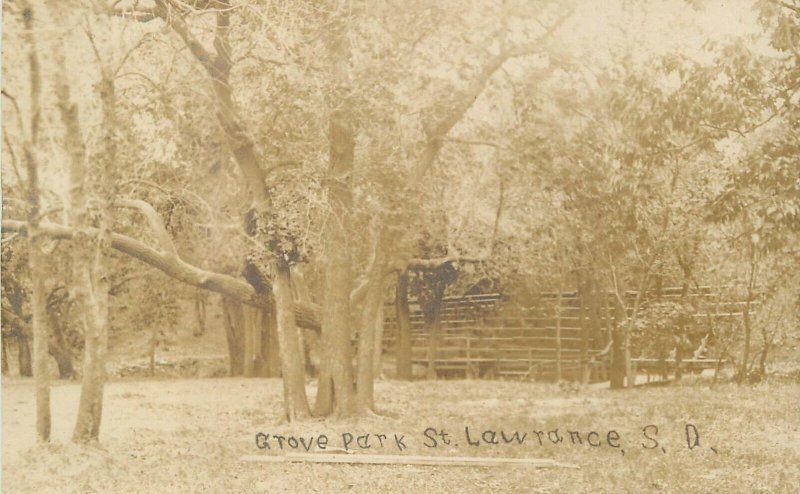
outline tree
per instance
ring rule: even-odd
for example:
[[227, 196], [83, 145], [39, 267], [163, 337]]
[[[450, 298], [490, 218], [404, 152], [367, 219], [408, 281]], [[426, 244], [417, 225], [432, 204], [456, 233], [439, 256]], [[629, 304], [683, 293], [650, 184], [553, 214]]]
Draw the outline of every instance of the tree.
[[44, 285], [46, 260], [43, 251], [45, 239], [39, 228], [41, 211], [41, 188], [39, 182], [39, 164], [37, 156], [37, 147], [39, 143], [41, 111], [40, 103], [41, 93], [41, 70], [34, 31], [34, 10], [27, 1], [20, 3], [25, 40], [28, 46], [28, 58], [30, 101], [30, 116], [29, 129], [25, 131], [16, 101], [12, 100], [19, 117], [20, 131], [24, 133], [23, 150], [24, 161], [27, 173], [27, 188], [28, 210], [27, 217], [29, 237], [28, 248], [28, 259], [32, 282], [31, 303], [33, 334], [33, 372], [36, 383], [36, 420], [37, 440], [46, 442], [50, 440], [51, 424], [48, 355], [49, 333], [47, 315], [47, 303]]

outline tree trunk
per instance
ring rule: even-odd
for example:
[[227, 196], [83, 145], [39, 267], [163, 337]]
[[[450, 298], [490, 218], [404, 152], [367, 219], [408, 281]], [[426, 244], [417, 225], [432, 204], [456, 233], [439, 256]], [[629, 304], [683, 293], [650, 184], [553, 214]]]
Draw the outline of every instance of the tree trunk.
[[79, 130], [76, 109], [70, 107], [68, 88], [65, 83], [60, 89], [67, 91], [65, 97], [59, 96], [59, 104], [62, 108], [62, 117], [66, 124], [68, 145], [71, 150], [70, 176], [72, 188], [70, 194], [70, 221], [77, 228], [73, 248], [73, 279], [77, 309], [81, 311], [84, 325], [85, 345], [81, 391], [78, 415], [73, 435], [73, 442], [84, 443], [98, 441], [102, 414], [104, 386], [106, 379], [105, 362], [108, 338], [108, 304], [109, 284], [105, 257], [106, 251], [111, 245], [111, 236], [108, 206], [110, 202], [112, 169], [116, 166], [116, 98], [113, 75], [106, 67], [102, 67], [102, 80], [98, 85], [102, 107], [104, 136], [103, 141], [104, 148], [100, 154], [101, 199], [99, 203], [100, 226], [97, 238], [93, 238], [82, 229], [89, 227], [90, 222], [86, 196], [84, 160], [79, 158], [83, 152], [83, 143]]
[[[34, 234], [35, 230], [31, 228], [29, 260], [32, 285], [31, 298], [31, 305], [33, 316], [33, 339], [34, 373], [36, 384], [37, 433], [39, 441], [49, 441], [51, 428], [50, 405], [50, 393], [49, 358], [48, 347], [49, 337], [47, 323], [46, 301], [44, 281], [47, 275], [44, 265], [46, 257], [42, 250], [42, 237]], [[38, 207], [35, 215], [38, 215]]]
[[195, 299], [195, 311], [197, 323], [193, 335], [197, 337], [202, 336], [206, 330], [206, 314], [207, 296], [205, 291], [197, 288]]
[[44, 237], [39, 232], [41, 190], [38, 181], [39, 166], [37, 153], [40, 113], [41, 74], [33, 29], [34, 13], [28, 1], [23, 1], [21, 5], [26, 40], [29, 46], [28, 56], [30, 75], [30, 137], [25, 139], [23, 148], [24, 160], [28, 174], [28, 228], [29, 252], [28, 261], [32, 285], [31, 298], [33, 345], [33, 362], [36, 392], [37, 440], [44, 442], [49, 441], [51, 433], [49, 360], [48, 349], [49, 335], [47, 315], [47, 295], [43, 284], [47, 276], [47, 257], [43, 250]]
[[1, 355], [2, 360], [1, 364], [2, 368], [2, 375], [8, 375], [9, 373], [8, 357], [7, 346], [7, 337], [2, 336], [4, 337], [0, 337], [0, 345], [2, 348], [2, 357]]
[[269, 323], [268, 314], [264, 309], [252, 307], [245, 308], [252, 314], [251, 318], [253, 335], [253, 353], [254, 357], [253, 364], [253, 375], [256, 377], [267, 377], [267, 368], [266, 353], [262, 350], [264, 349], [265, 329], [267, 329], [265, 325]]
[[361, 327], [358, 345], [358, 361], [356, 406], [359, 413], [374, 409], [374, 399], [375, 357], [377, 316], [383, 303], [383, 273], [384, 267], [382, 261], [376, 260], [369, 274], [370, 278], [368, 282], [367, 294], [363, 304]]
[[409, 381], [412, 377], [412, 367], [411, 332], [410, 313], [408, 296], [409, 278], [407, 270], [398, 275], [395, 298], [396, 324], [396, 356], [397, 378]]
[[301, 351], [301, 347], [295, 322], [294, 313], [291, 280], [288, 264], [277, 262], [274, 267], [274, 278], [272, 287], [275, 300], [277, 331], [279, 342], [284, 392], [284, 403], [285, 417], [289, 422], [310, 417], [310, 412], [305, 387], [305, 375], [302, 363], [298, 357]]
[[24, 330], [20, 330], [17, 336], [18, 358], [19, 370], [20, 376], [27, 377], [33, 376], [33, 371], [31, 354], [29, 342], [29, 337], [24, 332]]
[[229, 375], [233, 377], [236, 376], [242, 376], [244, 372], [244, 318], [242, 305], [230, 298], [222, 296], [222, 301], [223, 317], [229, 356]]
[[153, 378], [155, 374], [155, 355], [158, 344], [158, 329], [156, 324], [152, 324], [151, 329], [149, 343], [148, 348], [149, 364], [149, 368], [148, 375]]
[[614, 319], [612, 333], [612, 337], [613, 341], [611, 351], [610, 385], [611, 389], [623, 389], [625, 386], [626, 368], [624, 354], [623, 330], [619, 327], [625, 322], [625, 309], [618, 300], [614, 305]]
[[241, 306], [242, 314], [243, 350], [243, 377], [253, 377], [255, 374], [255, 369], [256, 349], [261, 347], [257, 344], [255, 336], [257, 324], [256, 320], [255, 308]]
[[[251, 203], [248, 216], [252, 215], [252, 228], [248, 233], [260, 251], [270, 243], [267, 237], [269, 226], [266, 220], [267, 212], [271, 210], [271, 199], [266, 187], [267, 173], [262, 165], [264, 160], [246, 129], [234, 103], [230, 73], [232, 63], [229, 36], [231, 11], [230, 2], [223, 0], [217, 2], [221, 8], [215, 10], [214, 52], [209, 52], [192, 35], [183, 17], [173, 13], [169, 2], [156, 0], [154, 14], [163, 19], [182, 39], [191, 53], [207, 72], [213, 86], [217, 107], [217, 119], [225, 134], [233, 156], [246, 183]], [[305, 376], [300, 357], [302, 350], [296, 323], [289, 266], [279, 252], [270, 252], [277, 257], [269, 263], [275, 279], [271, 287], [274, 297], [275, 321], [284, 385], [286, 419], [291, 420], [308, 416], [309, 411], [305, 388]], [[263, 297], [267, 292], [253, 285], [257, 296]], [[256, 252], [256, 257], [265, 252]], [[260, 276], [265, 273], [259, 268]]]
[[[351, 125], [347, 92], [350, 53], [346, 20], [337, 17], [330, 27], [328, 45], [331, 77], [337, 86], [332, 101], [334, 106], [329, 117], [329, 164], [327, 184], [330, 213], [323, 235], [326, 253], [322, 330], [321, 336], [324, 353], [323, 367], [328, 367], [327, 371], [321, 373], [320, 390], [327, 399], [325, 380], [328, 372], [333, 383], [333, 410], [339, 417], [352, 415], [355, 411], [353, 379], [350, 309], [350, 294], [352, 283], [350, 248], [348, 244], [352, 211], [351, 173], [354, 165], [355, 133]], [[318, 410], [327, 408], [323, 402]], [[338, 17], [342, 13], [337, 11], [332, 14]]]
[[69, 346], [64, 337], [64, 327], [63, 329], [65, 315], [61, 313], [56, 313], [54, 307], [50, 306], [48, 313], [48, 317], [52, 333], [49, 345], [49, 352], [56, 362], [59, 370], [59, 377], [62, 379], [71, 379], [74, 375], [74, 367], [71, 352]]
[[756, 275], [758, 266], [757, 259], [757, 253], [755, 247], [751, 245], [751, 257], [749, 265], [750, 270], [747, 288], [747, 293], [745, 305], [743, 312], [743, 321], [745, 333], [742, 360], [737, 378], [737, 383], [740, 384], [744, 383], [747, 377], [751, 346], [752, 330], [752, 321], [750, 315], [750, 311], [754, 295], [754, 290], [756, 283]]
[[278, 342], [276, 313], [273, 302], [270, 309], [262, 309], [262, 348], [261, 353], [264, 357], [266, 361], [265, 377], [280, 377], [280, 351]]
[[[384, 311], [384, 302], [382, 296], [378, 305], [374, 320], [375, 329], [374, 346], [373, 373], [376, 379], [382, 379], [383, 373], [383, 354], [384, 322], [385, 318]], [[383, 285], [382, 290], [386, 287]]]
[[436, 368], [436, 362], [438, 358], [438, 348], [440, 343], [441, 321], [441, 307], [446, 285], [443, 281], [435, 280], [430, 305], [425, 311], [425, 331], [429, 334], [428, 347], [428, 358], [427, 379], [436, 379], [437, 375]]

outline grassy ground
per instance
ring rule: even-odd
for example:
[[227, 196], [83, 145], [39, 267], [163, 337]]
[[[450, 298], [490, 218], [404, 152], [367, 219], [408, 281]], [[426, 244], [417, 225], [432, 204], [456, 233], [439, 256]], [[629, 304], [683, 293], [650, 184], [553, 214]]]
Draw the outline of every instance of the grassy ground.
[[[542, 384], [476, 381], [403, 382], [387, 381], [377, 384], [377, 399], [383, 410], [397, 415], [339, 422], [314, 420], [303, 423], [279, 425], [281, 389], [280, 381], [261, 379], [213, 379], [121, 381], [107, 385], [101, 448], [81, 448], [68, 442], [77, 409], [78, 385], [63, 384], [53, 387], [53, 445], [35, 446], [33, 388], [31, 380], [3, 379], [3, 492], [405, 492], [796, 492], [800, 483], [800, 385], [774, 384], [745, 389], [724, 385], [712, 390], [696, 385], [614, 392], [596, 387], [573, 392]], [[375, 466], [246, 463], [239, 459], [244, 454], [279, 454], [256, 449], [255, 433], [308, 435], [327, 434], [330, 447], [342, 447], [342, 433], [373, 434], [371, 453], [404, 455], [493, 456], [551, 458], [577, 465], [580, 469], [418, 467], [405, 465]], [[474, 436], [485, 430], [528, 433], [524, 444], [468, 446], [464, 434], [467, 425]], [[451, 433], [451, 444], [427, 449], [423, 432], [428, 426]], [[686, 423], [697, 426], [700, 445], [690, 450], [686, 441]], [[641, 434], [643, 426], [658, 425], [657, 447]], [[382, 450], [374, 442], [376, 433], [387, 434], [389, 444]], [[404, 434], [406, 450], [398, 452], [392, 434]], [[609, 430], [619, 433], [619, 449], [608, 445]], [[545, 434], [556, 429], [563, 440], [555, 445]], [[584, 444], [573, 444], [567, 431], [578, 431]], [[599, 433], [590, 440], [602, 445], [594, 448], [586, 443], [590, 431]], [[535, 430], [544, 431], [540, 446]]]

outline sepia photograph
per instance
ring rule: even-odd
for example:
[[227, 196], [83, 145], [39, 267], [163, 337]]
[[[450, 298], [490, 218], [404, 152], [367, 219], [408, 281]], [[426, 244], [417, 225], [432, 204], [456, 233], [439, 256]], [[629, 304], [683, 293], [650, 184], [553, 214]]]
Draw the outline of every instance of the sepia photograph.
[[800, 491], [800, 0], [2, 0], [0, 181], [2, 185], [1, 322], [2, 493], [792, 493]]

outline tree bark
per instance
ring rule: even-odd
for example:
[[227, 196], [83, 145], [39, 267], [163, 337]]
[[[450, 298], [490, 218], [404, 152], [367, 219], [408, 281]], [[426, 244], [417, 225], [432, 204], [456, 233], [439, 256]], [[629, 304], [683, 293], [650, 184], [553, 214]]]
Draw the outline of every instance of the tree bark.
[[397, 378], [409, 381], [412, 377], [412, 367], [411, 332], [410, 314], [408, 294], [409, 282], [409, 276], [407, 271], [403, 271], [398, 275], [395, 296], [396, 326], [397, 335], [396, 336], [396, 356]]
[[278, 263], [272, 286], [275, 302], [277, 322], [277, 331], [279, 342], [284, 391], [284, 404], [285, 416], [288, 421], [292, 421], [309, 417], [310, 413], [305, 387], [305, 378], [303, 364], [297, 357], [301, 351], [301, 347], [294, 319], [291, 279], [288, 265]]

